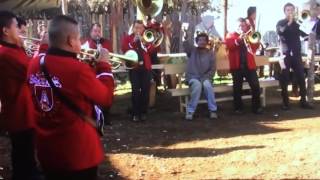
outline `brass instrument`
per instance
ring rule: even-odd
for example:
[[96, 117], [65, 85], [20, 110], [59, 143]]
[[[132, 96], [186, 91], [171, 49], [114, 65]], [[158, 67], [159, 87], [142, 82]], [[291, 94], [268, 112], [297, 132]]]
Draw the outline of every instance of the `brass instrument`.
[[156, 47], [160, 46], [160, 45], [162, 42], [164, 38], [164, 34], [162, 30], [158, 31], [156, 29], [150, 28], [146, 28], [144, 32], [141, 39], [142, 43], [146, 44], [150, 43], [154, 45]]
[[208, 47], [210, 49], [218, 50], [221, 46], [223, 43], [223, 42], [219, 37], [215, 36], [209, 36], [209, 40]]
[[303, 21], [309, 18], [310, 16], [310, 11], [308, 10], [303, 10], [300, 15], [300, 17]]
[[20, 37], [23, 41], [23, 46], [26, 52], [26, 53], [29, 57], [33, 57], [34, 53], [39, 50], [41, 39], [40, 39], [29, 37], [20, 36]]
[[149, 15], [154, 17], [156, 16], [160, 13], [162, 9], [164, 4], [164, 0], [134, 0], [136, 5], [138, 9], [141, 13], [143, 15]]
[[258, 32], [254, 32], [251, 28], [248, 32], [244, 33], [244, 35], [243, 39], [249, 53], [252, 53], [250, 54], [255, 55], [252, 50], [251, 45], [250, 47], [250, 43], [253, 44], [260, 44], [261, 38], [261, 34]]
[[[147, 16], [152, 17], [159, 15], [159, 14], [163, 8], [164, 0], [134, 0], [135, 4], [137, 8], [138, 19], [143, 19]], [[156, 47], [160, 46], [164, 38], [164, 33], [160, 23], [155, 23], [157, 24], [154, 24], [149, 27], [147, 26], [141, 38], [141, 42], [145, 44], [152, 44]]]
[[[136, 65], [138, 62], [138, 54], [133, 50], [129, 50], [123, 55], [113, 53], [109, 53], [109, 56], [112, 57], [109, 60], [112, 66], [112, 69], [117, 69], [123, 64], [121, 60], [124, 60], [130, 63], [129, 68]], [[95, 65], [97, 61], [95, 61], [99, 58], [100, 54], [99, 50], [95, 49], [87, 48], [83, 48], [78, 56], [78, 59], [83, 62], [88, 64], [92, 66], [96, 66]]]

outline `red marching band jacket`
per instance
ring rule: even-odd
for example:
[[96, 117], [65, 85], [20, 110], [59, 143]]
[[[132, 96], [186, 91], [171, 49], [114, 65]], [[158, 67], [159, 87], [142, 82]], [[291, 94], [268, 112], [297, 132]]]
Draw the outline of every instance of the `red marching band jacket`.
[[[39, 56], [31, 61], [28, 73], [28, 77], [29, 85], [33, 93], [33, 101], [39, 113], [35, 123], [36, 137], [36, 145], [38, 152], [38, 157], [44, 169], [52, 171], [74, 171], [81, 170], [95, 166], [102, 162], [104, 158], [104, 151], [98, 135], [95, 128], [87, 122], [82, 119], [65, 105], [54, 95], [52, 90], [44, 76], [40, 71]], [[103, 107], [111, 107], [113, 96], [114, 83], [110, 65], [104, 62], [98, 62], [95, 70], [88, 65], [78, 61], [74, 55], [70, 55], [70, 53], [59, 49], [54, 53], [49, 50], [45, 58], [46, 67], [56, 87], [60, 88], [61, 92], [65, 95], [88, 115], [93, 115], [93, 105], [99, 105]]]
[[[238, 43], [238, 42], [240, 39], [240, 34], [239, 34], [235, 32], [233, 33], [229, 33], [226, 35], [225, 42], [227, 49], [230, 67], [230, 70], [236, 70], [240, 69], [240, 47]], [[259, 46], [259, 44], [254, 44], [250, 43], [250, 47], [251, 47], [253, 53], [247, 52], [247, 65], [249, 70], [253, 70], [256, 69], [255, 57], [255, 53]]]
[[[141, 46], [143, 47], [142, 53], [144, 66], [147, 70], [151, 70], [152, 67], [150, 54], [156, 51], [156, 49], [152, 44], [148, 44], [148, 45]], [[135, 35], [133, 34], [132, 34], [124, 37], [122, 41], [122, 46], [121, 48], [123, 53], [124, 53], [129, 50], [133, 50], [137, 51], [138, 50], [138, 46], [136, 42], [134, 40]]]
[[31, 93], [27, 83], [27, 71], [30, 60], [27, 56], [23, 48], [19, 47], [15, 45], [4, 42], [0, 42], [0, 98], [1, 102], [0, 125], [0, 129], [3, 129], [12, 133], [29, 129], [33, 128], [34, 122], [35, 112], [32, 101], [31, 97]]

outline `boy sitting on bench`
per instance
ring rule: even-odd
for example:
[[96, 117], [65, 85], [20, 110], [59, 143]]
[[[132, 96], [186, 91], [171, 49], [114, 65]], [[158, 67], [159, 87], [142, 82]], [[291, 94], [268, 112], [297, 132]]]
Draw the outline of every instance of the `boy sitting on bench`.
[[200, 33], [196, 36], [196, 40], [197, 48], [192, 43], [187, 40], [187, 36], [185, 31], [184, 37], [184, 41], [183, 43], [184, 49], [188, 56], [186, 77], [186, 81], [189, 86], [191, 99], [187, 105], [187, 110], [185, 120], [193, 120], [193, 116], [199, 101], [201, 94], [203, 88], [204, 93], [208, 102], [209, 116], [210, 119], [217, 119], [217, 107], [215, 99], [215, 95], [213, 89], [212, 82], [215, 71], [215, 56], [213, 50], [208, 49], [207, 46], [209, 42], [209, 36], [205, 33]]

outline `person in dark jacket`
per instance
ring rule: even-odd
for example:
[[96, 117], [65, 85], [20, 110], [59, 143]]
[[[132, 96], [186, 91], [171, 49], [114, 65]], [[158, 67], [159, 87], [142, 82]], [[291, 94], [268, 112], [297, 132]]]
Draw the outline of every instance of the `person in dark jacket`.
[[300, 25], [296, 22], [294, 17], [295, 13], [295, 7], [292, 3], [287, 3], [284, 7], [284, 12], [286, 17], [278, 22], [276, 26], [277, 32], [280, 38], [282, 54], [284, 57], [283, 63], [280, 62], [281, 68], [282, 69], [280, 77], [280, 84], [282, 91], [281, 93], [283, 101], [283, 105], [282, 110], [288, 110], [289, 108], [288, 86], [290, 79], [290, 69], [293, 69], [296, 78], [299, 86], [301, 99], [300, 100], [300, 107], [307, 109], [313, 108], [306, 102], [306, 88], [304, 72], [304, 67], [302, 61], [300, 36], [305, 37], [309, 35], [300, 30]]

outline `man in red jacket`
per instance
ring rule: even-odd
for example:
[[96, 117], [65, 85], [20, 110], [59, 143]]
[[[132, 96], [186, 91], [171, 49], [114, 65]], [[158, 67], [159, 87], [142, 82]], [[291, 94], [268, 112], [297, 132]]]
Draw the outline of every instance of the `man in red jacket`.
[[26, 81], [29, 59], [25, 53], [24, 49], [20, 47], [21, 43], [21, 39], [19, 37], [19, 30], [17, 24], [16, 16], [12, 13], [7, 11], [1, 11], [0, 15], [0, 93], [1, 104], [0, 123], [0, 128], [9, 132], [11, 142], [12, 146], [11, 151], [11, 158], [13, 170], [12, 173], [12, 180], [19, 180], [21, 179], [32, 180], [39, 178], [35, 157], [33, 141], [33, 123], [35, 115], [35, 110], [34, 110], [31, 98], [31, 94]]
[[100, 46], [106, 49], [110, 52], [112, 52], [112, 46], [110, 41], [102, 37], [102, 32], [101, 25], [98, 23], [93, 23], [90, 29], [90, 37], [83, 45], [87, 46], [92, 49], [97, 49], [99, 45]]
[[122, 51], [125, 52], [131, 49], [136, 51], [138, 53], [139, 61], [138, 65], [129, 71], [129, 74], [132, 87], [132, 121], [137, 122], [137, 121], [146, 120], [146, 115], [148, 107], [149, 99], [149, 94], [151, 78], [151, 59], [150, 55], [156, 51], [152, 44], [145, 44], [141, 42], [142, 35], [145, 29], [143, 22], [139, 20], [135, 20], [133, 27], [133, 32], [131, 35], [124, 37], [122, 44]]
[[31, 62], [28, 74], [29, 83], [33, 93], [33, 101], [39, 113], [39, 118], [36, 119], [36, 140], [39, 160], [44, 170], [47, 179], [50, 180], [66, 179], [71, 180], [75, 179], [80, 180], [94, 180], [97, 176], [97, 167], [104, 159], [104, 151], [95, 127], [67, 105], [51, 86], [40, 68], [40, 59], [44, 60], [44, 64], [53, 83], [56, 87], [69, 101], [74, 103], [86, 116], [92, 116], [94, 107], [93, 104], [99, 105], [103, 107], [110, 107], [113, 97], [113, 79], [110, 73], [110, 66], [107, 62], [108, 55], [107, 50], [101, 51], [95, 70], [88, 65], [78, 61], [77, 56], [81, 48], [80, 36], [78, 24], [75, 20], [69, 17], [60, 15], [52, 19], [49, 26], [49, 48], [46, 55], [36, 58]]
[[252, 92], [252, 109], [253, 113], [260, 114], [262, 113], [262, 110], [260, 100], [260, 88], [258, 78], [256, 71], [255, 56], [256, 49], [258, 48], [259, 44], [253, 44], [249, 42], [244, 40], [246, 37], [246, 33], [249, 31], [250, 27], [244, 18], [239, 18], [238, 23], [239, 21], [239, 32], [229, 33], [226, 37], [226, 44], [228, 51], [228, 55], [233, 81], [233, 86], [234, 108], [236, 113], [242, 113], [243, 107], [242, 99], [241, 99], [243, 79], [245, 78], [247, 82], [248, 82]]

